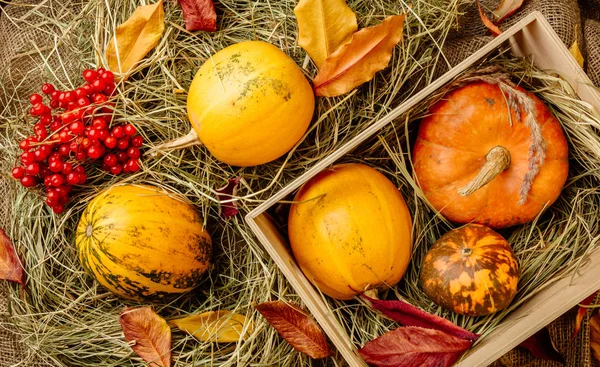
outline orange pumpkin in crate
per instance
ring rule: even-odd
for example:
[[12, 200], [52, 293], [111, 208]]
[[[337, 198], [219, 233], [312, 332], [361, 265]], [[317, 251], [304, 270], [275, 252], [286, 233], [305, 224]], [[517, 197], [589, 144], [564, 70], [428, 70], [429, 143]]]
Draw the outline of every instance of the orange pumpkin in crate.
[[421, 268], [420, 280], [424, 291], [435, 303], [456, 313], [474, 316], [481, 316], [496, 312], [508, 306], [516, 294], [519, 277], [519, 270], [518, 263], [508, 242], [499, 234], [487, 227], [475, 224], [469, 224], [460, 228], [448, 232], [437, 241], [426, 255]]
[[460, 223], [480, 223], [495, 228], [507, 227], [531, 221], [546, 207], [552, 204], [558, 197], [568, 175], [568, 149], [566, 140], [560, 124], [546, 105], [535, 96], [518, 87], [482, 82], [474, 82], [452, 91], [430, 108], [430, 114], [422, 120], [413, 152], [414, 171], [419, 184], [431, 205], [449, 220]]

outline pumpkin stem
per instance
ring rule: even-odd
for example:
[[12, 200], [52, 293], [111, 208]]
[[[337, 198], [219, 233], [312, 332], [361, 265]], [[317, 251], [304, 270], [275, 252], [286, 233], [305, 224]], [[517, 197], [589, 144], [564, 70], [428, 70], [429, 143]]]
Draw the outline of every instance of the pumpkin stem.
[[499, 174], [509, 168], [511, 161], [511, 156], [509, 150], [501, 146], [496, 146], [490, 150], [486, 156], [486, 162], [474, 179], [465, 186], [457, 191], [462, 196], [467, 196], [471, 194], [487, 184], [495, 178]]
[[162, 151], [178, 149], [181, 149], [197, 145], [203, 145], [199, 139], [196, 131], [192, 128], [190, 132], [184, 136], [170, 141], [157, 146], [153, 147], [149, 153], [150, 157], [155, 158], [162, 153]]

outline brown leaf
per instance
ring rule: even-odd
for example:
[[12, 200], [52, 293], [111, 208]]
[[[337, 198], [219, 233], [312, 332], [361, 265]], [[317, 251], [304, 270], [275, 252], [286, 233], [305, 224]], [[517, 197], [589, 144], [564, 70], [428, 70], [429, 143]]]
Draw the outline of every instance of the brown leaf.
[[417, 327], [400, 327], [366, 343], [358, 352], [367, 363], [380, 367], [418, 366], [423, 367], [450, 367], [464, 352], [470, 348], [471, 343], [467, 340], [447, 334], [442, 331]]
[[156, 3], [151, 5], [139, 6], [127, 21], [116, 28], [115, 34], [110, 41], [106, 51], [106, 57], [109, 69], [114, 72], [119, 74], [120, 77], [125, 77], [135, 66], [140, 61], [157, 45], [164, 31], [164, 17], [163, 0], [160, 0]]
[[211, 0], [178, 0], [183, 12], [186, 29], [190, 31], [196, 31], [198, 30], [212, 32], [216, 31], [216, 19], [217, 17], [213, 1]]
[[135, 342], [131, 347], [139, 356], [151, 366], [166, 367], [170, 367], [171, 363], [171, 331], [165, 320], [157, 314], [154, 311], [151, 307], [130, 308], [126, 307], [120, 314], [119, 321], [122, 327], [126, 342]]
[[24, 271], [21, 265], [21, 263], [17, 255], [14, 247], [11, 241], [6, 234], [4, 230], [0, 228], [0, 280], [6, 280], [18, 283], [24, 286]]
[[480, 17], [485, 26], [490, 30], [495, 37], [501, 34], [502, 32], [498, 27], [498, 26], [493, 23], [485, 14], [480, 4], [479, 0], [475, 0], [479, 11]]
[[353, 35], [349, 43], [343, 45], [326, 58], [319, 72], [313, 80], [316, 95], [329, 97], [341, 95], [372, 79], [375, 73], [383, 69], [387, 66], [392, 54], [392, 50], [402, 38], [405, 14], [387, 17], [381, 24], [360, 30]]
[[556, 349], [550, 336], [548, 329], [545, 327], [521, 343], [519, 346], [527, 349], [535, 357], [547, 360], [551, 360], [559, 362], [564, 364], [565, 362], [562, 356]]
[[590, 319], [589, 323], [590, 329], [590, 345], [594, 358], [600, 363], [600, 315], [598, 312], [594, 312], [594, 313]]
[[571, 342], [573, 342], [579, 332], [584, 317], [586, 313], [589, 308], [585, 306], [589, 306], [595, 298], [598, 292], [598, 290], [591, 295], [586, 298], [581, 302], [579, 304], [578, 310], [576, 315], [575, 328], [571, 338]]
[[342, 45], [348, 42], [353, 34], [357, 31], [358, 27], [355, 13], [349, 8], [344, 0], [300, 0], [294, 10], [297, 19], [298, 27], [298, 43], [309, 55], [318, 67], [321, 67], [327, 57]]
[[506, 18], [510, 16], [516, 12], [520, 8], [524, 2], [524, 0], [501, 0], [501, 1], [497, 8], [493, 12], [496, 18], [496, 24], [500, 23]]
[[227, 343], [236, 342], [241, 339], [245, 339], [252, 333], [253, 329], [252, 323], [247, 320], [245, 316], [228, 311], [224, 310], [220, 311], [212, 311], [173, 320], [169, 322], [192, 335], [201, 341], [208, 342]]
[[379, 300], [368, 297], [363, 294], [362, 297], [366, 299], [371, 303], [372, 307], [399, 323], [406, 326], [414, 326], [438, 330], [463, 339], [471, 341], [476, 341], [481, 335], [472, 333], [443, 318], [437, 316], [426, 312], [401, 300]]
[[231, 201], [237, 194], [237, 190], [240, 180], [239, 178], [231, 178], [226, 185], [216, 190], [218, 199], [220, 203], [219, 212], [224, 218], [228, 218], [237, 215], [239, 212], [237, 208], [237, 201]]
[[273, 301], [255, 305], [255, 307], [277, 331], [283, 338], [297, 350], [315, 359], [325, 358], [332, 355], [324, 333], [314, 320], [307, 316], [305, 312], [297, 306], [283, 301]]

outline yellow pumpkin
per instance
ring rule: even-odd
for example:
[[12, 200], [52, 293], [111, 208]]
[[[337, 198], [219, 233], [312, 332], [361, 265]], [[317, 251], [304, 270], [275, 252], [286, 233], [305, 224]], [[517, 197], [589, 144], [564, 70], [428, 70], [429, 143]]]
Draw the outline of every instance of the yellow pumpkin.
[[81, 216], [76, 233], [76, 242], [79, 258], [84, 269], [101, 284], [111, 291], [125, 298], [132, 299], [159, 299], [169, 295], [187, 292], [195, 287], [208, 267], [212, 248], [210, 235], [203, 229], [202, 218], [192, 205], [182, 202], [157, 187], [136, 185], [121, 185], [108, 188], [95, 197], [88, 205]]
[[196, 74], [189, 90], [187, 105], [188, 116], [200, 141], [216, 158], [231, 165], [240, 166], [255, 166], [275, 160], [287, 152], [296, 144], [306, 131], [312, 118], [314, 107], [314, 95], [311, 87], [299, 67], [284, 52], [272, 45], [261, 41], [247, 41], [232, 45], [218, 52], [205, 62]]
[[362, 164], [341, 164], [321, 172], [301, 187], [296, 195], [289, 214], [288, 231], [292, 251], [299, 266], [310, 281], [328, 296], [343, 300], [350, 299], [368, 289], [393, 286], [402, 278], [410, 261], [412, 220], [404, 199], [393, 183], [377, 170]]

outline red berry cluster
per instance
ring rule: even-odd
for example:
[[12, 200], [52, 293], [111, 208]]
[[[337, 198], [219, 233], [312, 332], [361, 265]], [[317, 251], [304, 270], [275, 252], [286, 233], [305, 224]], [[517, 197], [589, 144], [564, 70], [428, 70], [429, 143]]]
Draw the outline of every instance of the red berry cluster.
[[102, 160], [103, 169], [117, 175], [123, 172], [136, 172], [139, 168], [140, 148], [143, 144], [143, 138], [136, 134], [136, 128], [130, 124], [111, 126], [112, 115], [111, 104], [108, 100], [115, 90], [114, 74], [102, 68], [95, 70], [88, 69], [82, 73], [86, 83], [81, 87], [68, 91], [59, 91], [51, 84], [44, 84], [41, 92], [51, 99], [46, 106], [41, 94], [32, 94], [30, 98], [31, 106], [30, 114], [40, 120], [33, 127], [34, 135], [20, 141], [20, 147], [23, 151], [20, 157], [20, 164], [12, 170], [12, 176], [20, 181], [24, 187], [33, 187], [41, 183], [45, 186], [46, 202], [57, 214], [63, 211], [73, 186], [84, 184], [88, 178], [82, 163], [86, 161]]

